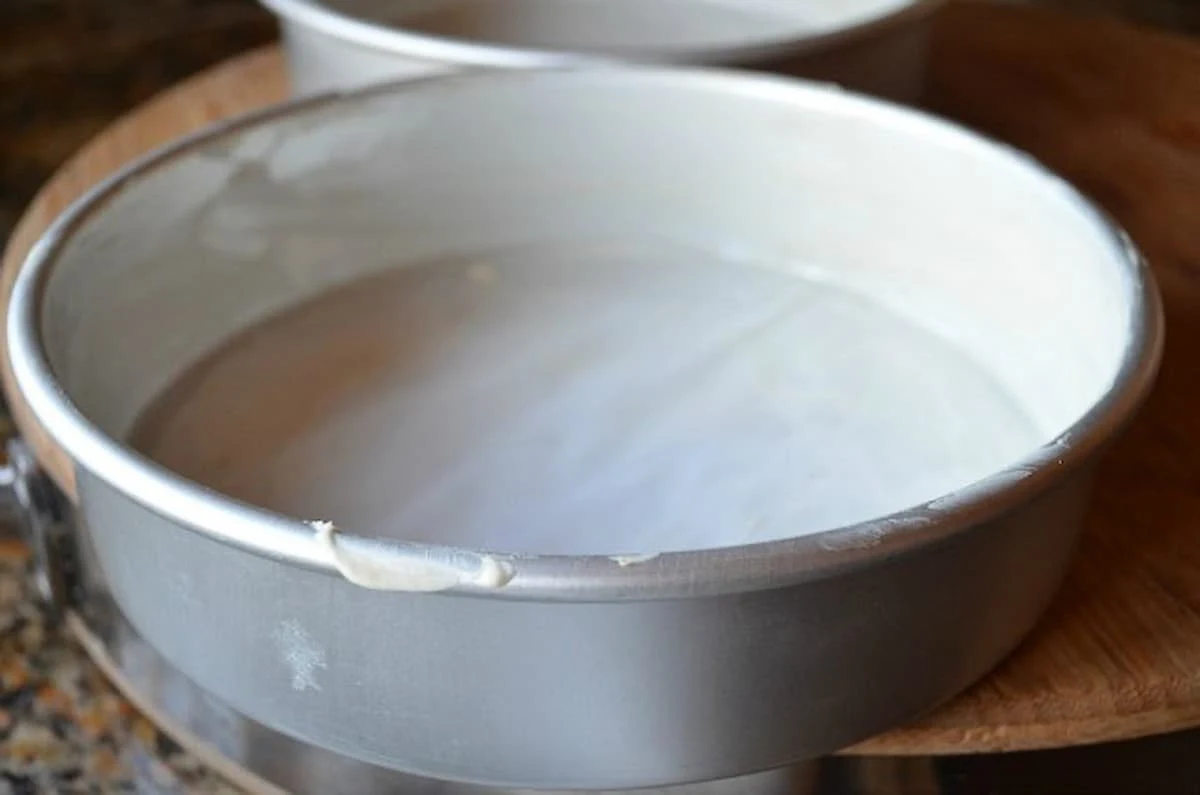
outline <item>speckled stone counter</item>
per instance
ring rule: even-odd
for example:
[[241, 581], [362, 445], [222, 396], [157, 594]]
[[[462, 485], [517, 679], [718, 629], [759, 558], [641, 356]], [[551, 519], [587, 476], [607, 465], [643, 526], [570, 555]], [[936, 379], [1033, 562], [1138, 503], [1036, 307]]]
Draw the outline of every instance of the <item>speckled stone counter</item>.
[[203, 793], [235, 795], [238, 791], [205, 770], [124, 701], [73, 641], [49, 622], [46, 614], [31, 597], [26, 586], [26, 553], [17, 542], [0, 540], [0, 793], [18, 795], [29, 793]]

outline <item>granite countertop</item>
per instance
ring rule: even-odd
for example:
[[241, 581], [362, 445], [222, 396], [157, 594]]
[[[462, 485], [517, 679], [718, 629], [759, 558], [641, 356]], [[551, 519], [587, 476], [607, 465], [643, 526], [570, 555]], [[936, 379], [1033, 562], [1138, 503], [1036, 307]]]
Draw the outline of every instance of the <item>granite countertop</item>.
[[[117, 116], [180, 79], [232, 55], [268, 41], [275, 34], [271, 19], [249, 0], [0, 0], [0, 240], [4, 239], [39, 186], [73, 152]], [[123, 700], [70, 638], [52, 624], [31, 597], [25, 582], [26, 553], [16, 542], [0, 540], [0, 794], [141, 792], [234, 793], [238, 791], [206, 771]], [[1200, 4], [1190, 0], [1052, 0], [1048, 3], [1079, 10], [1114, 12], [1179, 29], [1200, 32]]]
[[15, 795], [42, 793], [201, 793], [205, 795], [236, 795], [240, 792], [200, 766], [129, 705], [65, 633], [53, 626], [26, 588], [26, 551], [15, 541], [0, 541], [0, 793]]

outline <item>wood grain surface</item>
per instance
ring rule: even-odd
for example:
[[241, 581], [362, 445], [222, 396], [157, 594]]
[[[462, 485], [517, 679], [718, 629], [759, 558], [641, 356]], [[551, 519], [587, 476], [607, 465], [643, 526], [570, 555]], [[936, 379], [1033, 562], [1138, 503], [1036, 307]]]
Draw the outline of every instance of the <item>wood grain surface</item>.
[[[1076, 19], [1026, 7], [966, 3], [949, 6], [936, 18], [929, 107], [1030, 151], [1095, 197], [1128, 228], [1153, 264], [1163, 290], [1168, 318], [1168, 342], [1160, 385], [1140, 418], [1115, 448], [1103, 470], [1077, 561], [1056, 603], [1026, 643], [985, 681], [920, 721], [849, 749], [852, 754], [947, 754], [1055, 747], [1136, 737], [1200, 724], [1200, 400], [1200, 249], [1200, 45], [1106, 21]], [[155, 146], [214, 120], [283, 98], [287, 89], [278, 52], [265, 50], [241, 58], [178, 87], [116, 124], [74, 158], [39, 195], [18, 227], [6, 252], [0, 296], [6, 304], [12, 278], [27, 250], [58, 211], [107, 173]], [[52, 476], [73, 495], [73, 479], [68, 461], [38, 428], [12, 387], [6, 359], [1, 373], [17, 422]]]

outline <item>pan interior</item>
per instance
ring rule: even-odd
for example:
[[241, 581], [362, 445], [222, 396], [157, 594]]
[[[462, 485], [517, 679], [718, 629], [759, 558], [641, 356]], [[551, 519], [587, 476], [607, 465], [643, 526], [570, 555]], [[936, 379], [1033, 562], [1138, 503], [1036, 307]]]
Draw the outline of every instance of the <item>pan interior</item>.
[[1016, 460], [1040, 440], [1034, 421], [985, 369], [948, 341], [851, 292], [763, 267], [722, 261], [701, 250], [654, 240], [621, 243], [576, 241], [457, 260], [412, 264], [339, 288], [237, 336], [182, 376], [144, 415], [132, 438], [136, 448], [182, 474], [251, 503], [303, 517], [335, 517], [340, 525], [405, 539], [520, 552], [608, 554], [710, 547], [798, 535], [869, 519], [932, 499]]
[[1108, 230], [1071, 192], [1036, 168], [967, 135], [881, 106], [756, 78], [606, 70], [594, 72], [493, 73], [338, 100], [217, 136], [126, 181], [65, 243], [45, 289], [41, 333], [50, 364], [69, 398], [96, 426], [184, 476], [298, 519], [333, 521], [346, 532], [512, 552], [627, 554], [716, 547], [808, 534], [918, 506], [1008, 467], [1056, 438], [1107, 393], [1120, 366], [1130, 328], [1132, 269]]

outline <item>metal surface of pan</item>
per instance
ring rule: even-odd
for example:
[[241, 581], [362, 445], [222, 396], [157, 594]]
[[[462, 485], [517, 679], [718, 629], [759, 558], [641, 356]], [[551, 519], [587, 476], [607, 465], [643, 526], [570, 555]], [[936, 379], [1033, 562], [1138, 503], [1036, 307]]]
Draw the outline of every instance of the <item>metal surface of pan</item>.
[[[82, 532], [113, 599], [141, 637], [199, 686], [264, 726], [345, 755], [418, 775], [504, 786], [601, 789], [657, 786], [741, 775], [824, 754], [899, 723], [947, 699], [986, 672], [1024, 636], [1053, 596], [1074, 545], [1096, 457], [1139, 405], [1155, 377], [1163, 324], [1155, 286], [1126, 239], [1071, 188], [1029, 160], [951, 125], [867, 99], [777, 78], [716, 71], [615, 69], [499, 72], [424, 80], [298, 103], [224, 125], [142, 160], [92, 192], [51, 228], [17, 279], [9, 321], [9, 352], [19, 387], [43, 425], [76, 462]], [[518, 238], [527, 243], [635, 240], [653, 251], [714, 251], [722, 268], [761, 268], [802, 279], [855, 278], [863, 294], [961, 338], [1040, 422], [1039, 440], [1011, 464], [915, 506], [832, 529], [738, 544], [736, 528], [714, 528], [713, 544], [638, 556], [522, 553], [403, 541], [323, 515], [294, 518], [222, 497], [134, 453], [123, 442], [139, 412], [180, 370], [237, 330], [360, 276], [456, 249], [495, 254]], [[869, 503], [878, 497], [866, 482], [833, 488], [840, 501]], [[946, 450], [996, 442], [983, 427]], [[342, 531], [331, 546], [329, 528], [305, 520], [334, 519]]]
[[[301, 95], [465, 67], [521, 68], [571, 65], [614, 59], [644, 63], [738, 67], [766, 70], [837, 83], [844, 87], [910, 103], [919, 99], [924, 78], [928, 16], [945, 0], [856, 0], [852, 2], [794, 4], [608, 0], [563, 3], [552, 0], [513, 0], [481, 3], [416, 0], [400, 3], [347, 0], [262, 0], [280, 19], [294, 92]], [[824, 10], [816, 19], [804, 20], [814, 8]], [[754, 23], [738, 25], [743, 17]]]

